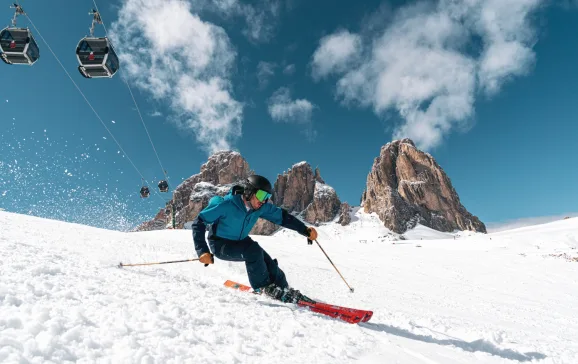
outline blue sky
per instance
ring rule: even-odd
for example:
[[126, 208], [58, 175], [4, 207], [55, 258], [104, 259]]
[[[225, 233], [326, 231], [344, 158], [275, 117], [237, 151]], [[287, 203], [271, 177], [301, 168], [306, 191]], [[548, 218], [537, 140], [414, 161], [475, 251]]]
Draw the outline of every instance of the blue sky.
[[[113, 79], [83, 79], [76, 69], [75, 46], [88, 32], [93, 1], [83, 0], [58, 7], [56, 3], [21, 1], [36, 29], [22, 16], [17, 25], [31, 27], [40, 48], [41, 58], [33, 67], [0, 65], [0, 106], [0, 209], [116, 229], [126, 229], [152, 217], [171, 195], [156, 193], [145, 201], [138, 196], [142, 175], [154, 186], [167, 169], [172, 187], [198, 171], [211, 152], [225, 148], [238, 150], [256, 172], [272, 179], [303, 159], [319, 169], [325, 181], [334, 187], [342, 200], [358, 206], [368, 172], [382, 145], [396, 138], [411, 137], [421, 149], [432, 154], [451, 179], [465, 207], [490, 225], [512, 220], [569, 214], [578, 212], [577, 168], [578, 142], [578, 48], [574, 36], [578, 30], [578, 7], [575, 3], [532, 0], [460, 1], [326, 1], [280, 0], [248, 2], [233, 0], [146, 0], [96, 1], [121, 60], [121, 70]], [[98, 114], [98, 118], [50, 52], [48, 44]], [[157, 159], [124, 79], [128, 81], [161, 163]], [[8, 4], [0, 9], [0, 17], [7, 26], [13, 13]], [[125, 153], [121, 151], [105, 128], [109, 129]], [[96, 36], [104, 36], [104, 28], [97, 27]]]

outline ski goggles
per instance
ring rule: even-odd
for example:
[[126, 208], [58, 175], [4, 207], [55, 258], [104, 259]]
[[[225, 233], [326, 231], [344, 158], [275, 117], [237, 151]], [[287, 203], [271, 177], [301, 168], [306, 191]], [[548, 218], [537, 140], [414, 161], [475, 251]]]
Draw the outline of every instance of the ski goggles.
[[265, 191], [261, 190], [257, 190], [256, 194], [255, 192], [256, 199], [263, 203], [266, 203], [272, 195], [269, 193]]

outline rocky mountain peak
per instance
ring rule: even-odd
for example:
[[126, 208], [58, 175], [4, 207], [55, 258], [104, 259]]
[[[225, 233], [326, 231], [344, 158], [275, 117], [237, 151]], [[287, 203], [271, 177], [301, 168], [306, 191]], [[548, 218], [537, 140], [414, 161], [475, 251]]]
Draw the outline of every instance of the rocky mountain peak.
[[381, 148], [380, 154], [375, 160], [367, 179], [366, 188], [362, 197], [362, 205], [367, 213], [375, 212], [389, 229], [397, 233], [402, 233], [419, 223], [440, 231], [467, 230], [486, 232], [485, 225], [475, 216], [468, 212], [462, 204], [448, 177], [432, 156], [417, 149], [412, 139], [403, 139], [388, 143]]
[[[340, 211], [341, 203], [334, 189], [325, 183], [317, 167], [314, 172], [309, 163], [303, 161], [293, 165], [291, 168], [278, 176], [274, 184], [273, 202], [277, 205], [296, 215], [300, 215], [303, 220], [312, 224], [332, 221]], [[279, 227], [265, 220], [260, 220], [255, 226], [254, 230], [259, 234], [268, 235], [277, 230]]]
[[[219, 151], [210, 156], [207, 161], [201, 165], [199, 173], [188, 178], [175, 188], [173, 192], [173, 199], [167, 205], [174, 205], [176, 212], [176, 222], [177, 226], [182, 227], [187, 222], [192, 220], [207, 204], [209, 199], [217, 194], [224, 195], [231, 185], [246, 178], [252, 173], [246, 160], [237, 151]], [[165, 228], [170, 221], [170, 211], [168, 214], [166, 208], [162, 208], [153, 220], [146, 222], [135, 229], [138, 230], [152, 230]]]
[[292, 166], [292, 168], [277, 177], [274, 187], [274, 202], [278, 205], [286, 209], [291, 212], [305, 212], [305, 220], [312, 223], [331, 221], [339, 211], [341, 203], [334, 189], [325, 183], [317, 167], [314, 172], [310, 164], [306, 162], [301, 162]]
[[221, 185], [230, 184], [245, 178], [250, 174], [249, 166], [245, 159], [237, 151], [219, 151], [209, 157], [206, 163], [202, 164], [200, 172], [197, 176], [200, 181], [211, 183], [215, 185]]
[[[366, 213], [376, 212], [386, 227], [397, 233], [402, 233], [419, 223], [440, 231], [467, 230], [486, 232], [485, 225], [475, 216], [468, 212], [462, 204], [448, 177], [432, 156], [417, 149], [412, 139], [402, 139], [388, 143], [381, 148], [379, 156], [375, 159], [367, 180], [361, 203]], [[223, 151], [212, 154], [200, 168], [200, 172], [183, 181], [173, 192], [173, 199], [157, 213], [153, 220], [144, 223], [135, 230], [150, 230], [167, 228], [171, 221], [171, 208], [175, 207], [177, 227], [181, 228], [195, 218], [213, 196], [226, 194], [234, 184], [239, 183], [253, 173], [245, 159], [236, 151]], [[324, 181], [318, 168], [313, 169], [309, 163], [303, 161], [293, 165], [290, 169], [278, 175], [274, 184], [273, 203], [300, 217], [308, 223], [317, 224], [332, 221], [339, 215], [339, 223], [346, 226], [350, 221], [351, 206], [341, 203], [335, 190]], [[268, 235], [277, 230], [278, 226], [261, 219], [250, 233]]]
[[[201, 165], [200, 172], [183, 181], [173, 192], [173, 199], [170, 204], [174, 204], [176, 212], [176, 223], [178, 227], [184, 226], [187, 222], [192, 221], [207, 204], [211, 197], [218, 195], [224, 196], [234, 184], [241, 182], [254, 172], [249, 168], [249, 164], [238, 152], [230, 151], [221, 151], [210, 156], [205, 164]], [[314, 172], [312, 168], [307, 162], [303, 161], [293, 165], [289, 170], [278, 176], [274, 184], [274, 191], [272, 202], [311, 223], [317, 223], [331, 221], [340, 210], [341, 203], [334, 189], [324, 183], [318, 168]], [[135, 230], [145, 230], [164, 229], [170, 222], [170, 211], [163, 207], [153, 220], [144, 223]], [[259, 234], [268, 235], [277, 230], [278, 226], [261, 219], [252, 230], [252, 234]]]

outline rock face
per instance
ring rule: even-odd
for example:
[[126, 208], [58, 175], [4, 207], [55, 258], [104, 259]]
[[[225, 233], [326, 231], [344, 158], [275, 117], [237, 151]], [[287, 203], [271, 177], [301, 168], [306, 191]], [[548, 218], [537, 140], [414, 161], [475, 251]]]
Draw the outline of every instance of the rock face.
[[402, 233], [419, 223], [436, 230], [450, 232], [454, 230], [471, 230], [486, 233], [486, 227], [477, 217], [468, 212], [460, 202], [458, 195], [447, 176], [431, 155], [419, 151], [411, 139], [402, 139], [384, 145], [381, 149], [380, 156], [376, 158], [367, 179], [366, 188], [362, 197], [362, 205], [365, 212], [370, 213], [375, 212], [389, 229], [397, 233]]
[[[182, 182], [173, 192], [173, 200], [164, 208], [160, 210], [153, 220], [144, 223], [137, 227], [135, 231], [155, 230], [164, 229], [172, 225], [170, 208], [173, 203], [176, 213], [176, 228], [183, 228], [186, 223], [192, 221], [203, 208], [207, 206], [209, 199], [216, 195], [224, 196], [234, 184], [241, 182], [253, 173], [245, 159], [237, 152], [225, 151], [213, 154], [206, 163], [202, 165], [200, 173], [193, 176]], [[308, 163], [302, 162], [294, 165], [288, 172], [278, 176], [274, 186], [274, 194], [271, 202], [286, 209], [304, 220], [313, 224], [331, 221], [335, 218], [340, 209], [341, 203], [334, 189], [324, 183], [317, 168], [314, 172]], [[279, 226], [260, 218], [249, 234], [260, 235], [269, 235], [278, 230]]]
[[283, 174], [278, 176], [274, 186], [274, 195], [273, 200], [275, 204], [286, 209], [290, 212], [302, 214], [305, 221], [315, 224], [332, 221], [339, 211], [341, 203], [334, 189], [325, 183], [321, 177], [318, 168], [314, 172], [308, 163], [304, 162], [300, 162], [292, 166], [292, 168]]
[[314, 173], [310, 165], [305, 162], [301, 162], [294, 165], [286, 172], [278, 176], [274, 186], [274, 191], [273, 200], [275, 204], [284, 208], [291, 212], [299, 212], [303, 211], [310, 205], [313, 200], [316, 182]]
[[334, 189], [327, 185], [316, 181], [313, 200], [305, 210], [304, 215], [305, 220], [313, 224], [317, 225], [322, 222], [327, 222], [332, 221], [339, 212], [340, 211], [341, 203]]
[[344, 202], [341, 206], [340, 210], [340, 214], [338, 222], [340, 224], [343, 226], [349, 225], [351, 222], [351, 217], [350, 212], [351, 214], [351, 209], [350, 205], [346, 202]]
[[238, 152], [228, 151], [222, 151], [211, 155], [206, 163], [201, 166], [200, 173], [193, 176], [184, 181], [175, 190], [173, 194], [173, 199], [177, 212], [176, 219], [177, 227], [182, 228], [186, 222], [193, 220], [204, 207], [206, 207], [210, 198], [216, 195], [224, 196], [234, 184], [245, 179], [252, 173], [247, 162]]
[[[325, 183], [321, 177], [319, 169], [313, 170], [311, 166], [305, 162], [301, 162], [292, 166], [289, 170], [278, 176], [274, 186], [273, 203], [298, 216], [305, 221], [316, 225], [320, 223], [332, 221], [336, 216], [340, 209], [341, 203], [334, 189]], [[251, 232], [257, 235], [270, 235], [280, 227], [266, 220], [260, 219]]]
[[273, 234], [275, 232], [280, 228], [279, 226], [269, 221], [260, 218], [254, 226], [250, 232], [251, 235], [264, 235], [268, 236]]
[[189, 204], [191, 198], [191, 194], [196, 184], [203, 182], [211, 184], [214, 186], [232, 184], [245, 178], [252, 173], [247, 162], [238, 152], [228, 151], [224, 151], [216, 153], [209, 157], [208, 161], [201, 166], [200, 173], [194, 175], [181, 183], [175, 190], [173, 194], [173, 199], [178, 209]]
[[171, 213], [167, 214], [164, 208], [157, 213], [157, 215], [151, 220], [143, 223], [137, 227], [134, 231], [141, 231], [162, 230], [168, 228], [167, 225], [170, 219], [170, 214]]
[[[210, 156], [207, 162], [202, 165], [199, 173], [188, 178], [175, 188], [172, 201], [167, 204], [168, 208], [172, 202], [176, 211], [176, 228], [183, 228], [185, 223], [194, 219], [203, 208], [207, 205], [210, 198], [216, 195], [225, 195], [233, 184], [244, 179], [249, 175], [253, 173], [245, 159], [238, 152], [228, 151], [221, 151]], [[170, 209], [168, 214], [160, 215], [166, 211], [164, 207], [157, 215], [154, 220], [161, 220], [166, 221], [164, 225], [157, 221], [154, 225], [151, 221], [143, 223], [135, 229], [136, 231], [155, 230], [164, 229], [166, 225], [171, 223]]]

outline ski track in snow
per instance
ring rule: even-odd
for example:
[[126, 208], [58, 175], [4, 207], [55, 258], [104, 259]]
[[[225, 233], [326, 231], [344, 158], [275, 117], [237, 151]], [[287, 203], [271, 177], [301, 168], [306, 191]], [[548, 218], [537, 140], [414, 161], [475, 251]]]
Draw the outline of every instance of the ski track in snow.
[[417, 240], [379, 241], [385, 230], [372, 217], [359, 212], [350, 227], [329, 224], [320, 228], [320, 243], [355, 291], [352, 295], [318, 247], [308, 245], [299, 234], [284, 230], [271, 237], [254, 236], [271, 255], [277, 258], [291, 285], [312, 297], [339, 305], [374, 310], [371, 322], [352, 325], [285, 304], [223, 287], [226, 278], [247, 284], [244, 264], [219, 261], [207, 268], [195, 262], [118, 269], [117, 264], [177, 260], [195, 257], [190, 230], [123, 233], [0, 211], [0, 363], [261, 363], [294, 362], [319, 363], [578, 363], [578, 310], [575, 306], [578, 296], [578, 264], [549, 255], [563, 253], [578, 257], [578, 218], [487, 235], [474, 234], [457, 238], [421, 227], [406, 235]]

